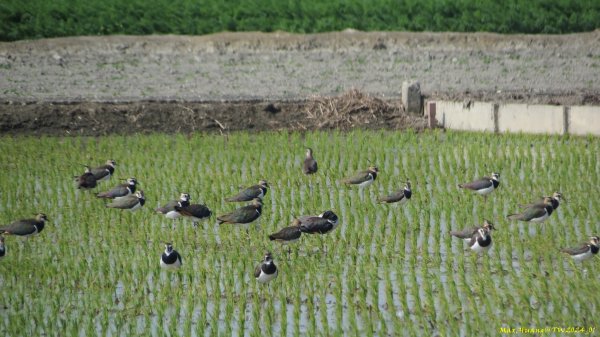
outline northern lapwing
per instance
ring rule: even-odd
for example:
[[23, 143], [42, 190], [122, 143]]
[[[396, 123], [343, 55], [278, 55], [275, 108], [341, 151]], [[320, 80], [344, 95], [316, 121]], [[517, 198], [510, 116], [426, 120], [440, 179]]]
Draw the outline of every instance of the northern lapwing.
[[186, 205], [175, 205], [175, 211], [179, 212], [182, 216], [187, 217], [191, 219], [194, 227], [198, 226], [198, 224], [202, 219], [210, 217], [212, 213], [208, 207], [204, 204], [188, 204]]
[[114, 173], [116, 162], [113, 160], [107, 160], [105, 165], [102, 165], [98, 167], [92, 169], [91, 172], [94, 176], [98, 182], [105, 181], [109, 180], [110, 178]]
[[252, 204], [237, 209], [232, 212], [221, 215], [217, 217], [218, 224], [248, 224], [254, 221], [260, 217], [262, 210], [262, 201], [258, 198], [254, 198]]
[[3, 236], [1, 234], [0, 236], [0, 259], [1, 259], [6, 255], [6, 251], [5, 240]]
[[391, 194], [386, 196], [382, 196], [378, 198], [378, 202], [383, 203], [392, 203], [405, 204], [411, 198], [412, 194], [410, 181], [408, 180], [407, 180], [404, 188], [403, 189]]
[[127, 179], [127, 183], [121, 184], [106, 192], [102, 192], [97, 194], [97, 198], [117, 199], [132, 195], [136, 191], [136, 187], [138, 183], [136, 178], [131, 178]]
[[560, 250], [563, 252], [571, 256], [573, 260], [580, 262], [591, 258], [598, 254], [600, 247], [600, 237], [596, 236], [591, 236], [589, 242], [579, 247], [573, 248], [567, 248]]
[[285, 244], [293, 242], [298, 241], [302, 233], [300, 229], [300, 226], [296, 225], [292, 225], [281, 229], [281, 230], [268, 236], [269, 240], [279, 242]]
[[318, 166], [316, 161], [313, 156], [313, 151], [311, 148], [307, 148], [306, 155], [303, 166], [303, 173], [308, 175], [316, 173], [318, 169]]
[[182, 260], [180, 255], [177, 251], [173, 249], [172, 243], [165, 243], [165, 250], [161, 257], [160, 266], [166, 269], [176, 269], [182, 267]]
[[96, 187], [97, 185], [97, 180], [91, 171], [91, 170], [89, 166], [85, 166], [85, 173], [80, 176], [76, 177], [77, 184], [77, 188], [80, 189], [92, 189]]
[[[298, 241], [300, 238], [302, 233], [299, 225], [293, 225], [283, 228], [275, 233], [268, 235], [269, 240], [278, 242], [284, 245], [294, 242]], [[288, 255], [292, 252], [288, 245]]]
[[23, 236], [29, 236], [34, 235], [40, 233], [44, 229], [45, 223], [48, 219], [44, 213], [38, 213], [35, 218], [29, 219], [24, 219], [16, 221], [6, 226], [0, 227], [0, 234], [14, 235]]
[[236, 195], [225, 199], [226, 201], [231, 202], [241, 202], [250, 201], [256, 198], [263, 199], [267, 193], [269, 185], [266, 180], [260, 180], [258, 184], [246, 188], [242, 190]]
[[186, 207], [190, 205], [190, 195], [187, 193], [181, 193], [179, 200], [174, 200], [169, 202], [162, 207], [156, 208], [156, 212], [163, 215], [169, 219], [176, 219], [180, 217], [181, 213], [174, 208], [177, 206], [182, 207]]
[[370, 166], [367, 170], [358, 172], [353, 176], [342, 179], [342, 182], [348, 185], [357, 185], [362, 188], [366, 187], [373, 183], [375, 180], [379, 171], [376, 166]]
[[323, 213], [317, 216], [305, 216], [297, 218], [294, 222], [294, 225], [299, 225], [301, 233], [314, 234], [326, 234], [330, 232], [335, 229], [338, 225], [339, 221], [338, 217], [332, 210], [328, 210]]
[[267, 252], [264, 257], [264, 260], [258, 265], [256, 267], [254, 271], [254, 276], [259, 283], [267, 283], [274, 279], [278, 276], [278, 270], [273, 260], [270, 252]]
[[484, 196], [484, 201], [488, 200], [487, 199], [487, 195], [497, 189], [500, 183], [499, 181], [500, 175], [499, 173], [492, 173], [490, 177], [484, 177], [480, 179], [471, 182], [457, 185], [461, 188], [473, 191], [480, 195]]
[[543, 203], [538, 205], [534, 205], [526, 209], [521, 213], [511, 214], [506, 217], [511, 220], [516, 220], [535, 223], [540, 223], [546, 220], [552, 213], [554, 209], [552, 206], [551, 197], [545, 197]]
[[468, 242], [470, 242], [473, 236], [482, 228], [486, 228], [490, 230], [495, 230], [495, 228], [493, 224], [489, 221], [488, 220], [484, 220], [484, 222], [482, 226], [476, 226], [464, 229], [460, 231], [450, 231], [450, 235], [464, 240]]
[[520, 207], [525, 208], [533, 207], [534, 206], [545, 206], [546, 200], [546, 198], [550, 198], [550, 201], [553, 208], [553, 210], [555, 210], [559, 207], [560, 203], [563, 198], [563, 195], [559, 192], [554, 192], [552, 196], [546, 197], [544, 197], [541, 199], [532, 203], [520, 205]]
[[110, 203], [106, 204], [106, 207], [110, 208], [114, 208], [126, 210], [135, 211], [141, 208], [145, 203], [145, 197], [143, 191], [139, 189], [135, 194], [126, 196], [121, 198], [115, 199]]
[[474, 251], [478, 253], [484, 252], [490, 249], [492, 245], [491, 229], [487, 228], [482, 228], [478, 229], [472, 237], [469, 243], [470, 248]]

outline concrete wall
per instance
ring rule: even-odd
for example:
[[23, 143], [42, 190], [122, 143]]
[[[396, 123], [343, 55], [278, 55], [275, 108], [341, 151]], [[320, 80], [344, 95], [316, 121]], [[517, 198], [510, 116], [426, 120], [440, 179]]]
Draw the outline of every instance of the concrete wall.
[[568, 117], [568, 129], [569, 133], [577, 135], [588, 135], [586, 134], [600, 135], [599, 128], [600, 130], [600, 107], [596, 106], [574, 106], [569, 108]]
[[552, 105], [500, 104], [468, 101], [464, 103], [448, 101], [428, 101], [425, 105], [425, 115], [429, 118], [431, 126], [435, 125], [450, 129], [477, 131], [512, 132], [560, 134], [569, 133], [579, 135], [590, 134], [600, 136], [600, 106], [577, 106], [569, 107]]
[[562, 106], [548, 105], [509, 104], [508, 104], [499, 105], [498, 116], [498, 131], [503, 132], [512, 132], [539, 133], [564, 134], [566, 129], [564, 121], [564, 109]]
[[474, 131], [495, 131], [494, 112], [494, 104], [485, 102], [471, 102], [469, 105], [461, 102], [439, 101], [436, 104], [437, 113], [436, 118], [439, 124], [447, 128], [452, 129]]

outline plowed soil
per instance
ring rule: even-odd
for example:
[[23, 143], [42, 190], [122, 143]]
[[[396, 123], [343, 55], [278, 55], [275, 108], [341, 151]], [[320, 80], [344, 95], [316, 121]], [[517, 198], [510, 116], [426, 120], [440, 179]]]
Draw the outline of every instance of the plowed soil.
[[421, 128], [426, 124], [420, 116], [406, 116], [400, 102], [402, 81], [418, 81], [425, 98], [576, 105], [600, 105], [600, 31], [567, 35], [512, 35], [447, 33], [361, 32], [348, 30], [343, 32], [307, 35], [280, 33], [224, 33], [202, 36], [121, 36], [79, 37], [0, 43], [0, 134], [98, 135], [114, 133], [255, 130], [352, 128], [356, 127], [402, 129], [406, 127]]

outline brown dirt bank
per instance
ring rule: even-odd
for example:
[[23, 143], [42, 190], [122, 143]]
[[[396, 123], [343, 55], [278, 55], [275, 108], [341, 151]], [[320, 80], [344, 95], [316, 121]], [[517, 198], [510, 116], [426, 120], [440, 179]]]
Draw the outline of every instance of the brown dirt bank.
[[166, 133], [204, 131], [225, 132], [242, 130], [251, 131], [295, 130], [318, 130], [337, 129], [346, 130], [357, 127], [368, 129], [400, 129], [411, 128], [419, 130], [425, 128], [426, 123], [423, 118], [406, 115], [399, 104], [395, 104], [355, 92], [350, 92], [338, 98], [317, 98], [307, 101], [266, 102], [262, 101], [208, 102], [145, 101], [113, 103], [82, 102], [43, 104], [5, 104], [0, 107], [0, 134], [16, 135], [21, 134], [68, 136], [82, 135], [91, 136], [118, 134], [162, 132]]

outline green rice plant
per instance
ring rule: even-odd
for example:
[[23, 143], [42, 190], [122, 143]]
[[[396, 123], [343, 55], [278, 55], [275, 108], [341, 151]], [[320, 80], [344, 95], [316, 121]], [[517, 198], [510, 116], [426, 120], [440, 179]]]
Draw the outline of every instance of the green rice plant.
[[[600, 142], [597, 138], [428, 132], [353, 131], [349, 133], [333, 132], [304, 133], [235, 133], [224, 136], [210, 134], [121, 136], [91, 138], [3, 137], [0, 150], [7, 155], [1, 180], [0, 223], [7, 223], [44, 210], [52, 220], [40, 235], [27, 239], [7, 237], [8, 255], [0, 261], [0, 283], [5, 290], [3, 300], [6, 310], [0, 310], [0, 329], [7, 334], [93, 335], [97, 334], [232, 335], [410, 335], [429, 334], [450, 335], [496, 334], [499, 326], [593, 324], [599, 286], [592, 271], [598, 259], [575, 264], [558, 251], [598, 232], [598, 202], [591, 187], [600, 183]], [[182, 192], [191, 193], [193, 201], [205, 202], [216, 215], [239, 206], [224, 202], [224, 198], [264, 177], [271, 184], [260, 220], [246, 232], [235, 225], [217, 225], [214, 216], [195, 228], [184, 218], [172, 223], [151, 210]], [[101, 163], [109, 157], [118, 161], [116, 177], [136, 176], [148, 197], [147, 205], [135, 214], [107, 208], [91, 191], [76, 191], [71, 177], [80, 171], [79, 163]], [[319, 213], [332, 208], [340, 217], [340, 227], [327, 235], [304, 236], [292, 246], [292, 253], [265, 238], [268, 234], [290, 224], [294, 217]], [[568, 198], [544, 224], [527, 224], [508, 221], [505, 215], [519, 210], [517, 206], [557, 190]], [[499, 228], [492, 233], [494, 244], [488, 253], [477, 257], [461, 240], [451, 238], [446, 232], [482, 222], [485, 217]], [[482, 197], [457, 189], [457, 184], [493, 171], [501, 172], [501, 186], [484, 202]], [[373, 162], [382, 169], [375, 183], [362, 191], [339, 183], [340, 179]], [[251, 271], [267, 249], [274, 253], [280, 276], [265, 286], [256, 283]], [[407, 177], [413, 182], [413, 198], [405, 206], [375, 204], [375, 197], [399, 189]], [[183, 268], [173, 272], [160, 270], [158, 262], [166, 241], [172, 241], [183, 256]], [[300, 167], [306, 145], [313, 147], [321, 170], [310, 178], [301, 174]], [[96, 189], [105, 190], [117, 183], [115, 178]], [[158, 155], [154, 151], [165, 146], [172, 150]], [[488, 317], [503, 317], [496, 327]], [[77, 318], [78, 325], [72, 324], [67, 313]], [[33, 323], [26, 316], [43, 317]]]

